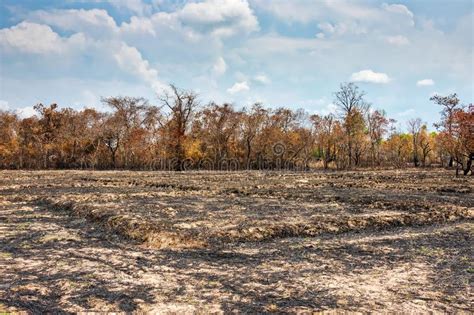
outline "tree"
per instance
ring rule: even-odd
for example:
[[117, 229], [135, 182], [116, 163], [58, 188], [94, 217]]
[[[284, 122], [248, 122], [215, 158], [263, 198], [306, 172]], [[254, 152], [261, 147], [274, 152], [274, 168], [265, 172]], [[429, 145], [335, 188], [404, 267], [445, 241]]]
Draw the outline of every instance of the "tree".
[[201, 142], [205, 147], [216, 164], [224, 159], [229, 157], [232, 148], [235, 152], [235, 147], [237, 140], [237, 133], [241, 115], [233, 109], [232, 105], [228, 104], [218, 105], [214, 103], [210, 103], [199, 115], [200, 130], [199, 135]]
[[113, 118], [107, 121], [114, 126], [106, 128], [107, 132], [108, 144], [109, 149], [116, 144], [117, 147], [112, 150], [113, 154], [114, 166], [115, 168], [115, 156], [117, 151], [123, 147], [122, 156], [122, 161], [125, 168], [133, 167], [134, 164], [132, 160], [139, 156], [138, 152], [141, 151], [143, 143], [143, 125], [146, 119], [146, 114], [149, 108], [148, 101], [143, 98], [131, 97], [110, 97], [102, 99], [102, 102], [113, 109]]
[[[453, 134], [454, 116], [455, 113], [460, 101], [456, 93], [446, 96], [434, 95], [429, 99], [438, 105], [442, 107], [441, 113], [442, 119], [440, 122], [435, 124], [435, 127], [444, 129], [445, 133], [445, 137], [446, 145], [453, 146], [454, 144]], [[448, 167], [453, 167], [453, 156], [451, 155], [449, 159]]]
[[372, 167], [380, 163], [379, 154], [379, 147], [382, 142], [383, 138], [386, 133], [389, 122], [384, 111], [376, 110], [372, 112], [369, 111], [367, 115], [367, 123], [368, 133], [370, 141], [371, 155], [371, 161]]
[[113, 168], [117, 168], [117, 152], [121, 145], [124, 137], [124, 132], [122, 122], [117, 116], [113, 115], [107, 118], [103, 123], [101, 132], [101, 136], [102, 140], [110, 154], [111, 159]]
[[169, 157], [175, 161], [173, 169], [178, 170], [182, 170], [182, 164], [185, 158], [185, 151], [184, 144], [187, 136], [187, 132], [191, 124], [191, 121], [195, 112], [199, 105], [197, 98], [197, 94], [192, 91], [188, 91], [177, 88], [174, 84], [170, 84], [171, 94], [166, 90], [160, 99], [164, 107], [171, 111], [165, 125], [165, 136], [166, 146], [168, 150]]
[[339, 169], [351, 167], [384, 166], [405, 167], [410, 161], [416, 166], [423, 166], [452, 159], [456, 166], [466, 174], [471, 172], [473, 156], [473, 106], [461, 106], [455, 94], [445, 97], [434, 97], [435, 101], [443, 106], [442, 121], [439, 125], [440, 133], [429, 133], [428, 128], [418, 119], [410, 120], [407, 134], [398, 131], [382, 110], [369, 110], [370, 106], [363, 99], [364, 95], [354, 83], [344, 83], [334, 95], [339, 115], [310, 116], [303, 110], [294, 110], [284, 107], [269, 109], [258, 103], [247, 109], [237, 110], [230, 104], [217, 104], [213, 102], [201, 109], [195, 92], [180, 89], [172, 85], [168, 91], [160, 96], [160, 106], [151, 106], [146, 99], [138, 97], [109, 97], [101, 100], [111, 108], [111, 112], [99, 112], [93, 109], [76, 110], [69, 108], [60, 108], [55, 104], [48, 106], [40, 104], [35, 107], [37, 114], [33, 117], [21, 119], [11, 112], [0, 111], [0, 168], [117, 168], [134, 169], [162, 167], [168, 162], [167, 169], [182, 170], [190, 166], [189, 159], [219, 167], [225, 164], [242, 165], [248, 169], [308, 166], [308, 158], [317, 158], [325, 169], [334, 166]]
[[470, 104], [466, 109], [457, 109], [453, 115], [453, 133], [455, 140], [456, 138], [453, 154], [454, 152], [454, 159], [458, 166], [463, 166], [463, 175], [473, 174], [472, 169], [472, 163], [474, 159], [474, 105]]
[[244, 160], [247, 169], [251, 169], [251, 156], [253, 152], [253, 145], [257, 137], [264, 127], [264, 125], [268, 118], [268, 111], [259, 103], [255, 103], [248, 112], [244, 109], [242, 117], [241, 136], [244, 148], [245, 154]]
[[417, 119], [410, 119], [408, 122], [408, 128], [410, 133], [412, 137], [412, 146], [413, 144], [412, 153], [414, 166], [417, 167], [419, 166], [419, 141], [422, 124], [422, 122], [420, 118], [415, 118]]
[[334, 130], [338, 123], [335, 118], [333, 114], [322, 116], [316, 115], [310, 116], [314, 126], [317, 147], [316, 156], [322, 160], [324, 169], [327, 169], [330, 163], [336, 159], [336, 139]]
[[46, 169], [51, 166], [56, 167], [53, 162], [57, 157], [57, 148], [56, 146], [57, 140], [60, 134], [60, 130], [63, 123], [62, 114], [56, 109], [58, 108], [57, 104], [52, 104], [48, 107], [44, 106], [43, 104], [39, 103], [33, 107], [37, 111], [39, 115], [38, 126], [39, 124], [39, 134], [37, 135], [37, 139], [41, 146], [41, 151], [43, 158], [42, 167]]
[[15, 166], [15, 162], [19, 148], [19, 145], [17, 137], [18, 129], [18, 119], [17, 115], [11, 112], [3, 111], [0, 110], [0, 168], [9, 168]]
[[434, 140], [435, 136], [436, 138], [436, 133], [429, 133], [426, 125], [423, 125], [420, 132], [419, 137], [419, 143], [421, 151], [421, 164], [424, 168], [427, 164], [427, 160], [429, 156], [432, 151]]
[[335, 93], [335, 105], [337, 106], [342, 118], [346, 135], [348, 164], [349, 168], [352, 166], [353, 161], [354, 145], [355, 139], [363, 126], [361, 118], [365, 113], [368, 107], [363, 98], [365, 94], [364, 92], [360, 91], [358, 86], [351, 82], [352, 83], [344, 83], [340, 85], [340, 90]]

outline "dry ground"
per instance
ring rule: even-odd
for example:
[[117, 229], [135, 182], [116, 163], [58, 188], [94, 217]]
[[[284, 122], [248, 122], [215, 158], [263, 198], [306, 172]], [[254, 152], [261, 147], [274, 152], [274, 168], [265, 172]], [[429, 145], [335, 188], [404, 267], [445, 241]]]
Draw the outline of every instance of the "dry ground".
[[213, 173], [209, 172], [168, 173], [164, 172], [16, 171], [0, 171], [0, 311], [56, 312], [101, 311], [184, 313], [234, 312], [241, 313], [269, 312], [290, 313], [318, 311], [471, 312], [473, 296], [471, 290], [474, 270], [472, 240], [473, 233], [474, 191], [472, 178], [454, 178], [452, 173], [444, 170], [306, 173], [262, 172]]

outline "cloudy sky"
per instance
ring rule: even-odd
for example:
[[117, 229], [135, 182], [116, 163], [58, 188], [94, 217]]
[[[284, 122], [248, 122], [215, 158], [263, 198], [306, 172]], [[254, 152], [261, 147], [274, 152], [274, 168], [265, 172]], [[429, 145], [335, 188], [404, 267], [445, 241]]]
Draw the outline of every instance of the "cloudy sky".
[[0, 8], [0, 108], [14, 110], [23, 115], [31, 114], [33, 105], [39, 102], [46, 104], [55, 102], [64, 107], [95, 107], [101, 109], [100, 97], [115, 95], [142, 96], [157, 104], [157, 94], [169, 82], [199, 92], [202, 104], [210, 100], [233, 103], [239, 107], [259, 101], [270, 107], [284, 106], [292, 108], [303, 108], [310, 113], [325, 114], [334, 110], [333, 95], [341, 82], [355, 81], [367, 94], [367, 99], [377, 108], [385, 109], [389, 116], [403, 122], [412, 117], [420, 117], [428, 123], [437, 121], [439, 109], [428, 100], [431, 95], [457, 92], [464, 103], [473, 102], [473, 25], [474, 13], [472, 0], [363, 0], [359, 1], [341, 0], [208, 0], [201, 1], [138, 0], [1, 0]]

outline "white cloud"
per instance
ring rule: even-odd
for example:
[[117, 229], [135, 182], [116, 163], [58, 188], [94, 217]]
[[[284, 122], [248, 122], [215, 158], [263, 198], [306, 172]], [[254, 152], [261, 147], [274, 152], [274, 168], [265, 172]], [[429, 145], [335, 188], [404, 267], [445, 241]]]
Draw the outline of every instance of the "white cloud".
[[318, 28], [323, 31], [323, 35], [327, 34], [330, 35], [334, 35], [341, 36], [346, 34], [350, 34], [359, 35], [367, 33], [367, 29], [357, 22], [352, 22], [348, 23], [344, 22], [331, 24], [331, 23], [326, 22], [318, 24]]
[[425, 79], [417, 81], [416, 85], [419, 86], [433, 86], [435, 84], [434, 80], [430, 79]]
[[390, 44], [400, 46], [407, 45], [411, 42], [405, 36], [401, 35], [396, 35], [398, 36], [390, 36], [386, 37], [386, 41]]
[[27, 22], [22, 22], [10, 28], [0, 29], [0, 45], [7, 49], [16, 50], [23, 52], [39, 54], [56, 53], [61, 53], [68, 49], [75, 49], [83, 47], [85, 43], [85, 36], [81, 33], [77, 33], [67, 38], [63, 38], [53, 31], [49, 26], [45, 25]]
[[241, 81], [243, 82], [236, 82], [231, 88], [227, 89], [227, 92], [231, 94], [234, 94], [246, 91], [248, 91], [250, 88], [247, 82], [245, 81]]
[[213, 66], [213, 70], [214, 74], [218, 75], [218, 76], [222, 75], [226, 72], [227, 68], [227, 65], [225, 61], [222, 57], [219, 57]]
[[0, 101], [0, 110], [4, 110], [5, 111], [9, 109], [9, 103], [7, 101], [1, 100]]
[[[173, 1], [164, 0], [158, 11], [130, 17], [129, 12], [119, 12], [119, 26], [104, 10], [48, 10], [37, 23], [32, 23], [34, 13], [23, 15], [29, 22], [27, 31], [35, 34], [20, 34], [17, 29], [13, 39], [7, 37], [15, 27], [0, 29], [0, 65], [6, 75], [2, 79], [1, 99], [7, 100], [11, 108], [36, 103], [36, 98], [49, 101], [51, 87], [56, 87], [55, 97], [62, 92], [61, 105], [90, 102], [81, 93], [86, 89], [97, 95], [141, 95], [153, 99], [154, 95], [149, 87], [167, 81], [180, 82], [184, 88], [200, 89], [202, 97], [219, 99], [223, 102], [231, 99], [239, 104], [254, 96], [258, 90], [271, 106], [295, 106], [295, 101], [330, 96], [342, 79], [348, 79], [353, 72], [368, 69], [397, 76], [396, 89], [369, 90], [372, 101], [391, 111], [394, 116], [403, 109], [401, 105], [423, 96], [410, 88], [425, 76], [442, 77], [438, 73], [449, 73], [443, 80], [443, 85], [456, 87], [458, 94], [469, 95], [472, 76], [469, 65], [472, 61], [472, 14], [466, 16], [462, 24], [447, 16], [445, 24], [434, 17], [430, 28], [423, 26], [422, 17], [417, 17], [417, 28], [409, 26], [414, 16], [402, 7], [385, 7], [372, 1], [345, 1], [349, 6], [341, 6], [342, 0], [271, 0], [249, 0], [254, 11], [265, 15], [266, 23], [261, 25], [263, 31], [246, 36], [251, 28], [237, 18], [246, 14], [255, 15], [250, 11], [237, 11], [236, 15], [232, 15], [211, 0]], [[196, 17], [184, 14], [190, 4], [205, 5], [209, 10]], [[137, 53], [122, 57], [120, 69], [115, 55], [122, 53], [122, 42]], [[248, 92], [229, 94], [235, 82], [247, 82]], [[272, 89], [265, 88], [257, 76], [264, 74], [271, 75]], [[274, 6], [279, 6], [281, 20], [277, 21], [267, 12], [262, 12]], [[21, 51], [43, 53], [43, 56], [24, 56]], [[287, 27], [305, 31], [299, 35], [287, 31]], [[375, 98], [382, 92], [388, 101], [378, 102]], [[237, 35], [236, 39], [221, 39], [225, 33]], [[401, 71], [408, 61], [412, 65], [411, 70]], [[62, 85], [58, 88], [58, 82], [75, 82], [69, 86]], [[52, 13], [66, 13], [67, 19], [58, 17]], [[360, 36], [355, 36], [353, 27], [357, 27]], [[303, 34], [319, 34], [310, 38]], [[27, 92], [25, 82], [31, 82]], [[310, 109], [325, 108], [325, 104]], [[303, 25], [305, 18], [312, 22]], [[261, 2], [262, 6], [256, 7], [255, 2]], [[237, 71], [247, 75], [236, 76]], [[232, 1], [222, 1], [226, 6]], [[281, 24], [295, 22], [292, 26]], [[435, 89], [426, 89], [426, 94]], [[67, 81], [71, 77], [78, 81]], [[282, 27], [273, 28], [276, 23]], [[324, 30], [317, 27], [319, 22]], [[100, 89], [101, 84], [108, 87]], [[76, 32], [84, 33], [71, 36]]]
[[155, 26], [152, 19], [148, 18], [144, 18], [135, 16], [132, 16], [129, 23], [122, 23], [120, 28], [123, 33], [136, 34], [144, 34], [148, 35], [156, 36]]
[[411, 18], [415, 17], [414, 16], [414, 15], [405, 5], [399, 4], [388, 4], [384, 3], [382, 6], [383, 9], [389, 12], [399, 14], [405, 15], [410, 17]]
[[389, 83], [391, 79], [390, 79], [388, 75], [384, 73], [378, 73], [373, 71], [369, 69], [370, 70], [363, 70], [352, 74], [350, 80], [354, 82], [360, 82], [377, 83], [384, 84]]
[[336, 16], [341, 17], [345, 20], [354, 19], [364, 20], [369, 19], [374, 19], [377, 15], [377, 10], [368, 6], [358, 4], [353, 2], [333, 0], [318, 1], [298, 0], [294, 0], [290, 1], [286, 0], [274, 0], [270, 1], [262, 0], [253, 0], [252, 3], [262, 9], [270, 12], [279, 18], [288, 21], [296, 21], [306, 23]]
[[139, 51], [134, 47], [129, 46], [123, 42], [121, 47], [114, 55], [115, 60], [121, 69], [140, 78], [145, 82], [149, 84], [157, 92], [162, 90], [166, 88], [164, 84], [158, 80], [158, 71], [150, 66], [148, 61], [144, 59]]
[[261, 74], [256, 76], [255, 75], [254, 80], [262, 84], [266, 84], [265, 85], [270, 83], [271, 82], [269, 78], [264, 74]]
[[415, 25], [413, 12], [410, 11], [407, 6], [400, 4], [388, 4], [384, 3], [383, 5], [382, 3], [382, 8], [387, 12], [391, 14], [391, 15], [394, 20], [397, 16], [401, 18], [404, 22], [408, 22], [408, 25], [413, 26]]
[[371, 5], [369, 1], [320, 0], [319, 1], [301, 0], [274, 0], [270, 1], [264, 0], [253, 0], [252, 4], [262, 10], [269, 12], [278, 18], [288, 23], [298, 22], [308, 24], [311, 22], [319, 22], [318, 26], [322, 31], [318, 38], [328, 37], [328, 35], [339, 36], [352, 34], [355, 35], [363, 35], [372, 33], [377, 35], [405, 31], [414, 27], [414, 15], [406, 6], [398, 4], [389, 5], [385, 4], [378, 6]]
[[229, 36], [241, 32], [249, 33], [259, 29], [258, 22], [251, 9], [247, 0], [208, 0], [203, 2], [191, 3], [186, 4], [177, 14], [182, 23], [196, 27], [204, 30], [210, 27], [212, 33], [219, 36]]
[[85, 9], [73, 9], [67, 10], [35, 11], [29, 15], [28, 20], [57, 27], [64, 30], [87, 33], [89, 35], [106, 36], [110, 36], [110, 34], [118, 31], [118, 27], [115, 22], [115, 21], [105, 10], [99, 9], [83, 10]]
[[197, 39], [200, 35], [209, 34], [218, 38], [231, 36], [239, 34], [247, 34], [259, 30], [259, 24], [257, 19], [246, 0], [207, 0], [200, 2], [192, 2], [186, 3], [183, 7], [171, 12], [160, 11], [148, 17], [136, 17], [131, 19], [129, 23], [122, 23], [121, 28], [124, 32], [147, 33], [154, 35], [161, 29], [166, 29], [167, 31], [178, 32], [185, 35], [189, 39]]
[[34, 110], [33, 106], [28, 106], [26, 107], [20, 108], [15, 110], [15, 113], [21, 118], [28, 118], [33, 116], [36, 115], [36, 111]]

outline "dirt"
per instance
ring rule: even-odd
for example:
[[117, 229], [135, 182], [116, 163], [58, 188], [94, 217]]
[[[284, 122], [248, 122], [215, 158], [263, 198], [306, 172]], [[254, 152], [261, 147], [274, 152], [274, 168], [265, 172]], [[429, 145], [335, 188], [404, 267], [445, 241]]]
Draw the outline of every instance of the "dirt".
[[451, 172], [443, 170], [376, 171], [287, 173], [283, 172], [185, 172], [4, 171], [0, 172], [0, 271], [0, 312], [61, 313], [95, 311], [169, 313], [303, 313], [316, 311], [450, 312], [470, 313], [472, 309], [473, 255], [472, 245], [474, 204], [473, 178], [467, 177], [455, 178]]

